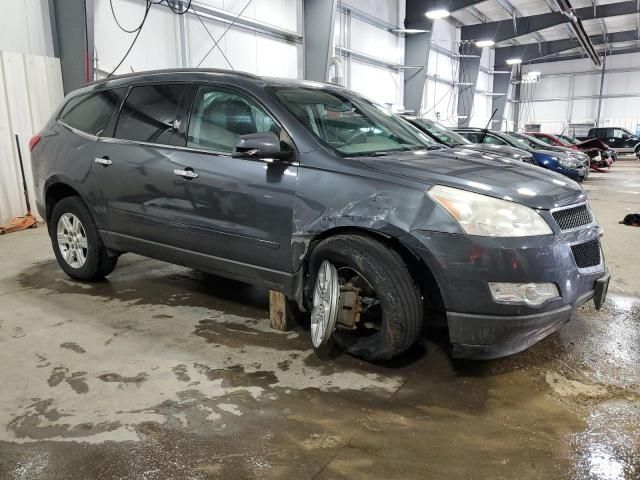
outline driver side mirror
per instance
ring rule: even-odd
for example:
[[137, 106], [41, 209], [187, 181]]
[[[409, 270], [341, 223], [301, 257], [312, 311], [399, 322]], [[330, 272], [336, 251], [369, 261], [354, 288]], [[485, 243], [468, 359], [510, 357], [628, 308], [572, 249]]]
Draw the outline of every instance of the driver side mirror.
[[232, 153], [232, 157], [237, 158], [267, 158], [282, 159], [288, 157], [291, 152], [282, 150], [280, 141], [274, 133], [269, 132], [265, 133], [254, 133], [240, 136], [235, 145]]

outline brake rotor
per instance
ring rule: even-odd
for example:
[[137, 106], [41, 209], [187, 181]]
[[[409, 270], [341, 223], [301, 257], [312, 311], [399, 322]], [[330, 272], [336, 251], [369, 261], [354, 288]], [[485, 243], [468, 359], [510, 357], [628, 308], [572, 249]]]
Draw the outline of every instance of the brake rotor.
[[311, 336], [314, 347], [317, 348], [328, 342], [335, 330], [338, 313], [338, 308], [340, 293], [337, 268], [325, 259], [321, 264], [317, 274], [314, 291], [313, 300], [313, 308], [311, 314]]

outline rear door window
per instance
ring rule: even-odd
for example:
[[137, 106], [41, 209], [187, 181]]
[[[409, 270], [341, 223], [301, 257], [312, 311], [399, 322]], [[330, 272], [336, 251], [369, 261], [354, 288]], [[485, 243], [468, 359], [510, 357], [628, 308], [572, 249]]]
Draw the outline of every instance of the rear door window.
[[177, 132], [178, 109], [180, 101], [186, 89], [186, 85], [178, 84], [160, 84], [133, 87], [122, 107], [115, 131], [115, 138], [151, 143], [170, 145], [180, 145], [180, 138]]
[[203, 86], [198, 89], [195, 97], [188, 129], [187, 142], [187, 147], [207, 149], [223, 153], [231, 153], [240, 136], [255, 133], [273, 133], [280, 138], [281, 128], [268, 113], [253, 101], [239, 94], [212, 86]]
[[114, 111], [118, 105], [122, 96], [126, 90], [125, 88], [118, 88], [79, 96], [71, 99], [64, 107], [59, 117], [60, 121], [69, 126], [91, 135], [100, 136]]

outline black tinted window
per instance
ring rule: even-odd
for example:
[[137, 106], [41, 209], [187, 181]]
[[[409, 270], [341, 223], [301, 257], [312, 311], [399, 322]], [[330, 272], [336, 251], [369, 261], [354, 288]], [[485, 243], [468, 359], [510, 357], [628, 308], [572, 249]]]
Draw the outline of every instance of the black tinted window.
[[98, 136], [102, 133], [111, 115], [118, 104], [125, 89], [114, 89], [72, 98], [65, 106], [60, 115], [59, 119], [66, 124], [72, 127], [87, 133]]
[[151, 85], [147, 86], [134, 87], [127, 97], [123, 106], [116, 127], [115, 138], [170, 145], [175, 144], [178, 137], [174, 130], [175, 122], [177, 118], [179, 101], [185, 89], [185, 85]]
[[254, 133], [266, 133], [270, 132], [280, 137], [280, 128], [271, 117], [259, 106], [252, 101], [238, 94], [214, 87], [200, 87], [195, 98], [189, 124], [187, 146], [197, 148], [210, 149], [219, 152], [232, 152], [239, 136]]

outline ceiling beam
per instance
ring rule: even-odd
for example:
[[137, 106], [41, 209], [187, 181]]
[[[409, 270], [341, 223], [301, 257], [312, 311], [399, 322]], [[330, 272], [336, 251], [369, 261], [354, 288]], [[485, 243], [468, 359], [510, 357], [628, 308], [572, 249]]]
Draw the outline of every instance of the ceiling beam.
[[[526, 64], [530, 65], [544, 63], [549, 63], [561, 61], [577, 60], [582, 59], [589, 59], [585, 54], [581, 53], [580, 54], [558, 55], [536, 59], [531, 61]], [[619, 48], [613, 48], [607, 49], [607, 56], [615, 55], [640, 53], [640, 47], [636, 46], [637, 47]]]
[[[507, 59], [512, 58], [521, 58], [523, 62], [527, 62], [575, 48], [581, 48], [580, 42], [575, 39], [565, 39], [561, 40], [542, 42], [539, 44], [532, 44], [495, 48], [495, 68], [503, 68]], [[606, 39], [599, 35], [588, 37], [593, 45], [599, 45], [611, 43], [634, 41], [640, 40], [639, 33], [636, 29], [628, 31], [609, 33]]]
[[[465, 26], [461, 27], [461, 36], [462, 40], [492, 39], [497, 43], [558, 25], [571, 22], [571, 18], [558, 11], [512, 19]], [[638, 2], [634, 0], [609, 4], [574, 9], [575, 16], [583, 21], [598, 18], [603, 18], [638, 13]]]

